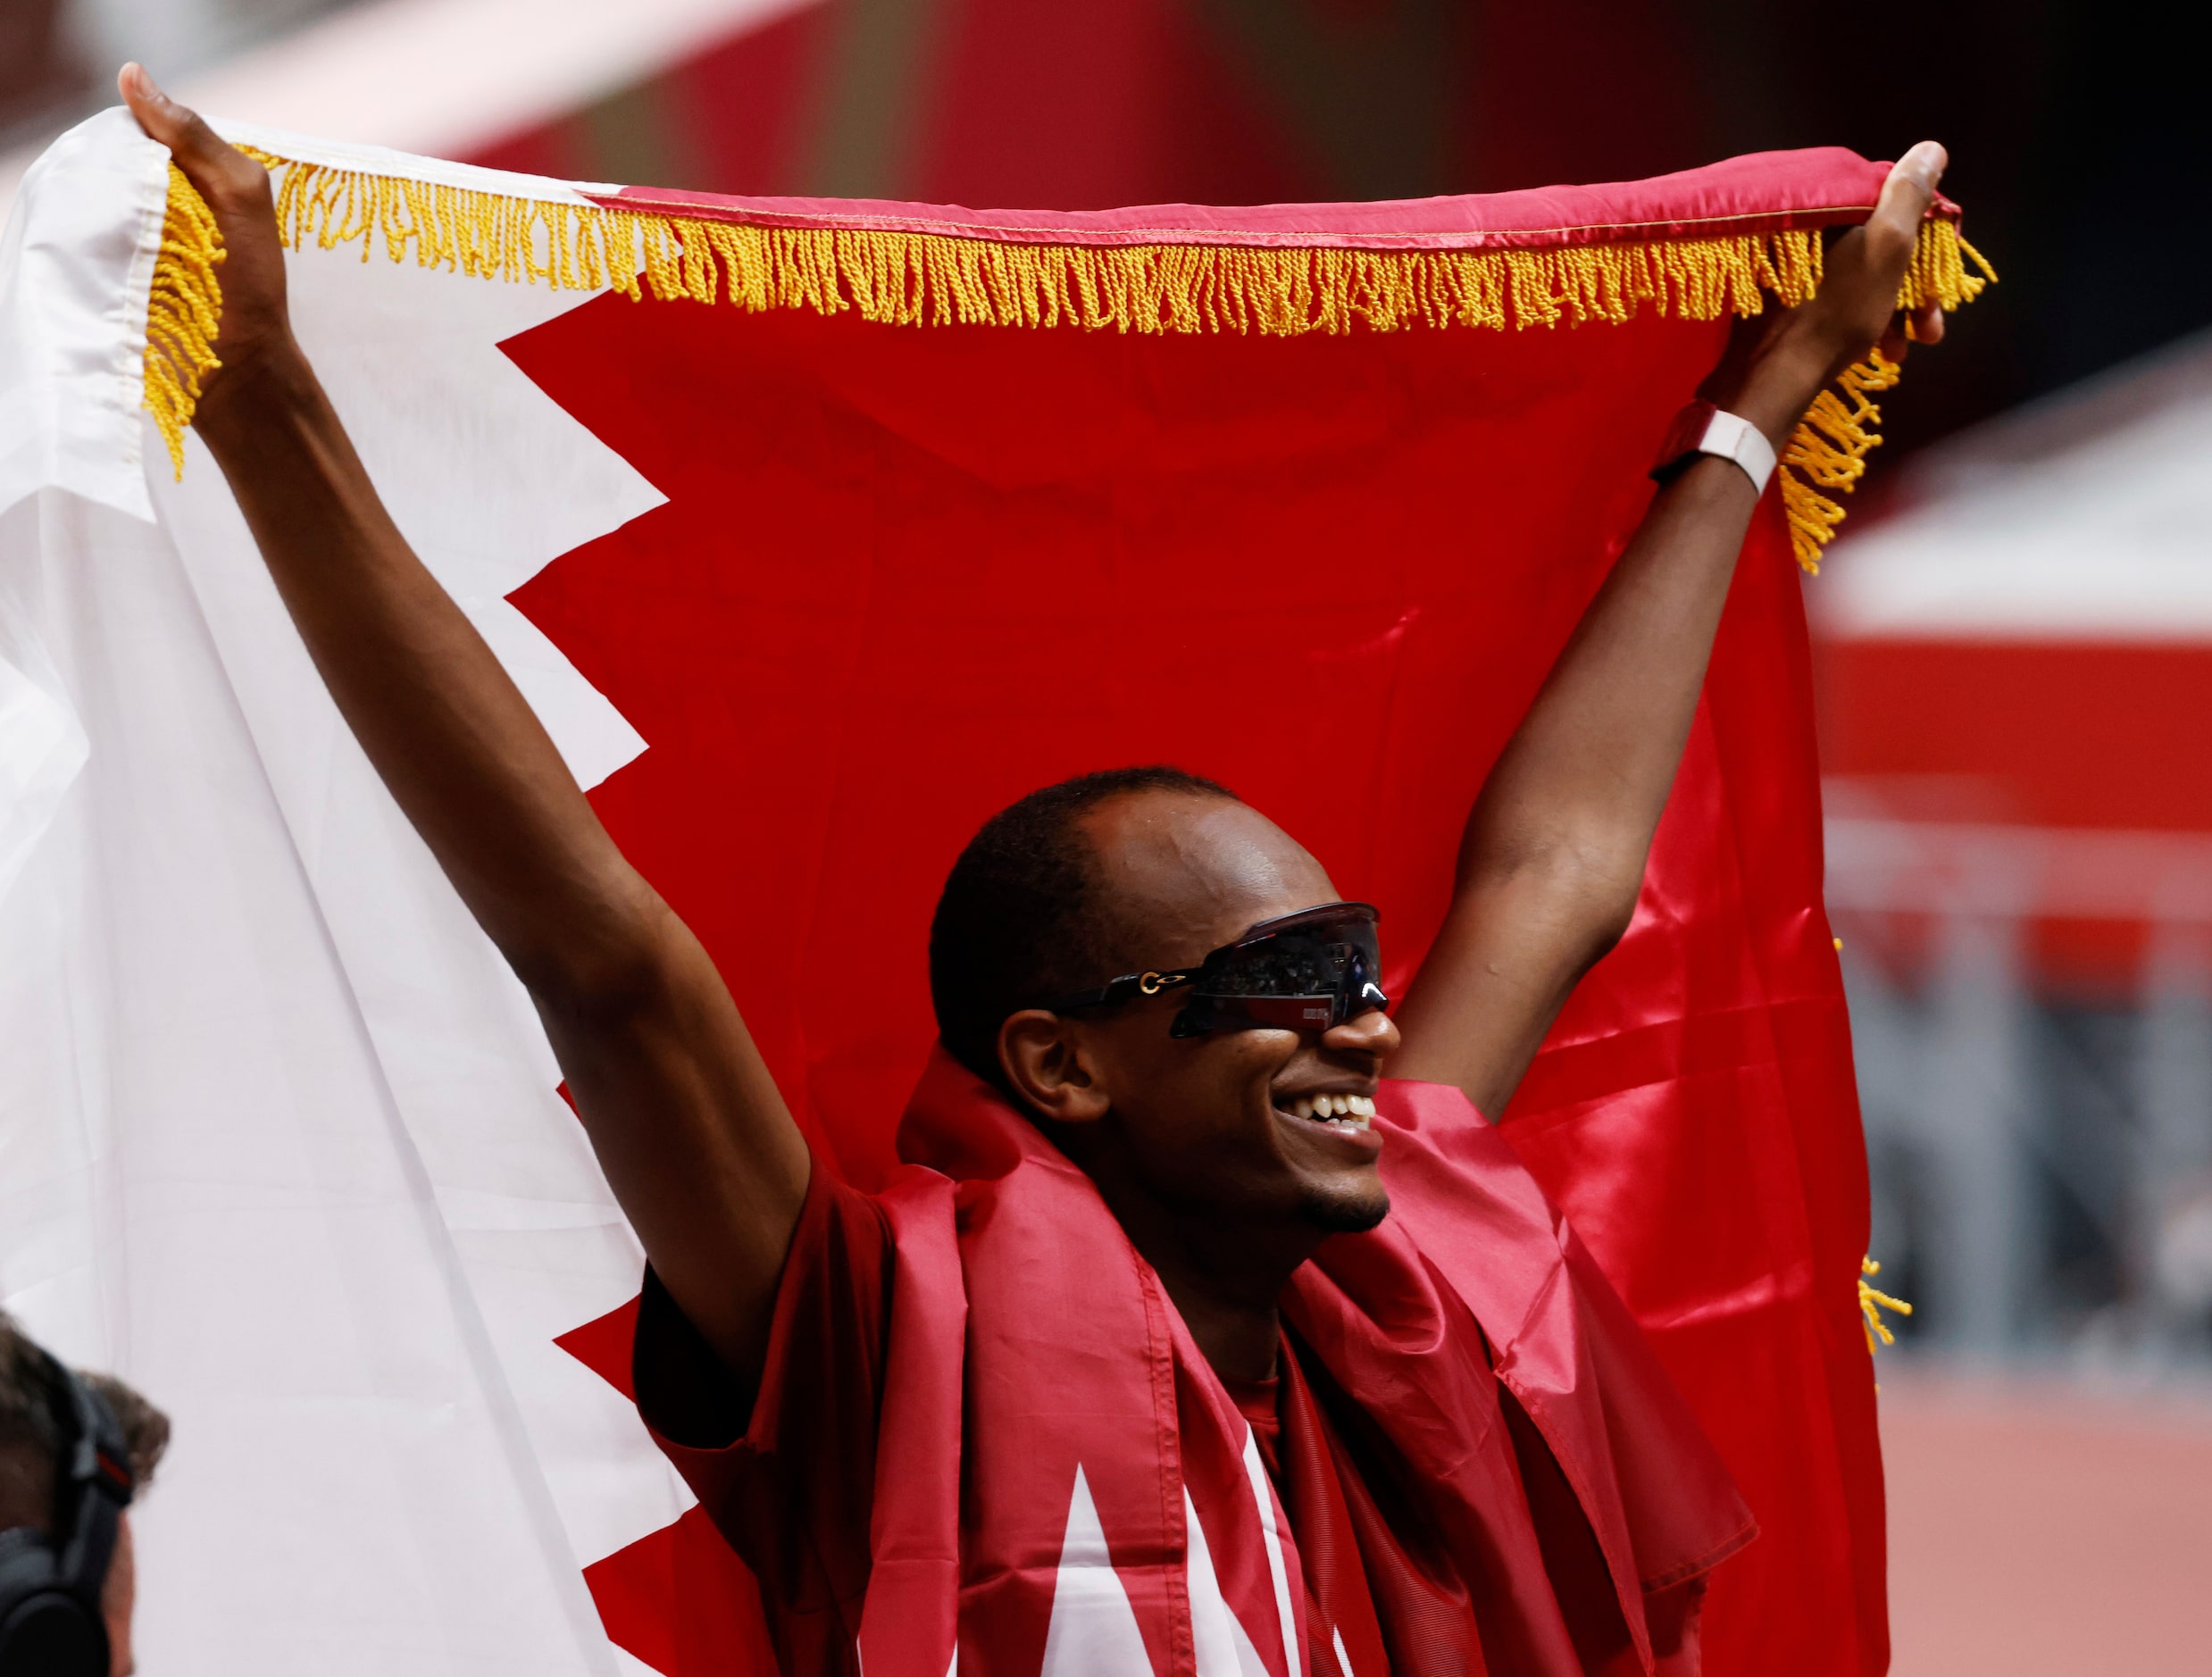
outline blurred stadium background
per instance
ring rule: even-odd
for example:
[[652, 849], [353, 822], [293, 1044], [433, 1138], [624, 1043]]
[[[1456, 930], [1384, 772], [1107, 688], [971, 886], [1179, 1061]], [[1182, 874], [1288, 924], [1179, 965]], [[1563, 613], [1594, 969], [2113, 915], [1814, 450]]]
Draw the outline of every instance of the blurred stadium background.
[[46, 138], [106, 99], [113, 66], [135, 55], [203, 109], [276, 125], [557, 176], [744, 192], [878, 196], [1003, 207], [1388, 197], [1647, 176], [1749, 150], [1836, 142], [1882, 157], [1927, 134], [1949, 143], [1971, 235], [2006, 277], [1888, 405], [1887, 445], [1812, 602], [1830, 786], [1830, 906], [1844, 943], [1872, 1159], [1882, 1284], [1916, 1304], [1883, 1364], [1899, 1672], [1908, 1677], [2212, 1671], [2212, 288], [2206, 285], [2212, 134], [2177, 11], [2116, 0], [1962, 0], [1933, 15], [1692, 0], [1663, 6], [1585, 0], [1511, 7], [1471, 0], [0, 0], [0, 202]]

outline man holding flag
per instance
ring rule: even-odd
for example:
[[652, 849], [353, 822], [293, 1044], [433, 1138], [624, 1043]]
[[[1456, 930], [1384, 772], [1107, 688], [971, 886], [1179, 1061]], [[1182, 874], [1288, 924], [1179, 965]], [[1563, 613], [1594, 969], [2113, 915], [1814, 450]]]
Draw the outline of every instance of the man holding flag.
[[639, 1402], [662, 1443], [755, 1573], [786, 1671], [1342, 1673], [1693, 1671], [1705, 1578], [1754, 1532], [1728, 1477], [1603, 1277], [1481, 1114], [1500, 1112], [1574, 985], [1626, 928], [1690, 722], [1734, 563], [1776, 453], [1824, 384], [1871, 347], [1941, 336], [1940, 314], [1899, 321], [1894, 303], [1945, 157], [1924, 143], [1894, 170], [1872, 219], [1830, 246], [1819, 296], [1743, 332], [1658, 451], [1659, 491], [1473, 806], [1445, 926], [1402, 1004], [1382, 993], [1374, 911], [1346, 901], [1299, 844], [1219, 785], [1170, 769], [1110, 770], [1045, 788], [992, 818], [952, 869], [933, 925], [930, 972], [941, 1043], [900, 1131], [908, 1173], [868, 1197], [819, 1169], [705, 949], [616, 849], [509, 677], [394, 528], [287, 325], [282, 251], [263, 171], [128, 68], [122, 94], [213, 209], [226, 245], [220, 358], [196, 418], [325, 682], [387, 785], [535, 1000], [581, 1119], [651, 1264], [637, 1349]]

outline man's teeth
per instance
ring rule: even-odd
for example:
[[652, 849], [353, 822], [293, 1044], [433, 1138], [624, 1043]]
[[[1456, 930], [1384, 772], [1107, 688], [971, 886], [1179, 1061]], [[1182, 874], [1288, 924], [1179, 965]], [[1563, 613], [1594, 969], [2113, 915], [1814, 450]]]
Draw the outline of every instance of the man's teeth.
[[1321, 1095], [1295, 1100], [1288, 1109], [1296, 1116], [1326, 1123], [1347, 1131], [1367, 1130], [1375, 1110], [1373, 1102], [1370, 1097], [1357, 1095]]

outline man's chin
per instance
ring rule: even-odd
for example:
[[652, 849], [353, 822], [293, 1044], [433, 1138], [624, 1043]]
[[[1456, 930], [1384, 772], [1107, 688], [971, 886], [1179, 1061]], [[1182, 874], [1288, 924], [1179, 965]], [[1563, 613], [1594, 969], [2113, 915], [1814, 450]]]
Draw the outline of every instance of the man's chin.
[[1339, 1191], [1317, 1189], [1307, 1194], [1299, 1206], [1299, 1217], [1309, 1226], [1329, 1234], [1360, 1233], [1373, 1230], [1383, 1221], [1390, 1210], [1389, 1195], [1379, 1181]]

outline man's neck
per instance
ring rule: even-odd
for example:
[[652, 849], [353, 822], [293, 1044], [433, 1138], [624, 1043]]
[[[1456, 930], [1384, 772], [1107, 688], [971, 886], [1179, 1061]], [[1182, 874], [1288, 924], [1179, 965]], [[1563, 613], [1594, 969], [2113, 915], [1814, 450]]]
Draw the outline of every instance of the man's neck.
[[1323, 1232], [1277, 1219], [1264, 1223], [1170, 1205], [1131, 1174], [1098, 1159], [1084, 1167], [1139, 1253], [1154, 1267], [1202, 1354], [1223, 1381], [1248, 1384], [1274, 1376], [1281, 1332], [1278, 1300], [1290, 1276], [1326, 1239]]

